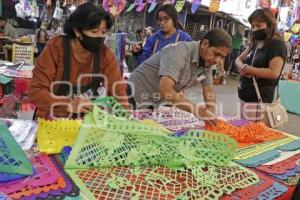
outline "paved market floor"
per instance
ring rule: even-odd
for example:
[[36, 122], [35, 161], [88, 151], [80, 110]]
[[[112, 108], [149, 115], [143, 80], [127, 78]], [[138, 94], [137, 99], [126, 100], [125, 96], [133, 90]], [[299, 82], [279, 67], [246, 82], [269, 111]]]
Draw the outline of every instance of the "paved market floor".
[[[215, 86], [215, 90], [217, 94], [217, 102], [219, 107], [219, 111], [230, 116], [239, 116], [239, 100], [237, 94], [237, 87], [238, 81], [234, 79], [231, 79], [227, 78], [227, 84], [225, 85], [219, 85]], [[300, 116], [293, 114], [289, 113], [289, 122], [283, 127], [279, 129], [283, 131], [285, 131], [284, 132], [298, 136], [300, 136]], [[188, 97], [191, 101], [196, 102], [203, 101], [202, 92], [199, 88], [193, 88], [189, 90], [188, 89], [187, 94]]]

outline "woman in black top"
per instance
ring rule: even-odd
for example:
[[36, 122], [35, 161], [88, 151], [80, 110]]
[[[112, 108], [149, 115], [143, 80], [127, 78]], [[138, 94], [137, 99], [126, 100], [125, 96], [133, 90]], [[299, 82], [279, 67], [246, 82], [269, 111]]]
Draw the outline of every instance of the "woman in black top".
[[238, 94], [241, 101], [241, 117], [250, 121], [254, 121], [255, 122], [263, 120], [262, 110], [260, 107], [252, 79], [253, 75], [256, 79], [263, 103], [270, 103], [274, 101], [275, 88], [277, 87], [280, 76], [287, 57], [287, 49], [283, 40], [276, 32], [277, 25], [276, 20], [272, 12], [268, 9], [258, 9], [251, 14], [248, 20], [251, 25], [251, 40], [250, 44], [240, 56], [236, 60], [236, 65], [240, 74], [240, 81], [238, 89]]

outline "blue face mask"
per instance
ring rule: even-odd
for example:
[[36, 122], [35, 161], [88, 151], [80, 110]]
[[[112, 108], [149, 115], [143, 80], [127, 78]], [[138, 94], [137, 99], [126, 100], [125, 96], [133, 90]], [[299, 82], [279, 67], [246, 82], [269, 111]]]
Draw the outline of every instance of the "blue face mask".
[[92, 37], [88, 36], [83, 33], [82, 34], [82, 39], [79, 39], [80, 42], [83, 47], [87, 50], [92, 52], [96, 52], [99, 51], [100, 48], [104, 42], [105, 38], [103, 37]]

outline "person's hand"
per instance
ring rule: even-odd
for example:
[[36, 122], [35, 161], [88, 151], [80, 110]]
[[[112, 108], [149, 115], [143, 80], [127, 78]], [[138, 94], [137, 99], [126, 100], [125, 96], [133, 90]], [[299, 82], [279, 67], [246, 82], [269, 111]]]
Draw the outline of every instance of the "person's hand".
[[136, 44], [132, 46], [132, 52], [137, 53], [141, 51], [142, 49], [140, 45], [138, 44]]
[[239, 70], [240, 75], [245, 77], [250, 78], [252, 77], [250, 73], [249, 72], [249, 66], [246, 66], [240, 69]]
[[205, 122], [210, 124], [211, 125], [215, 126], [217, 123], [217, 116], [215, 110], [216, 109], [211, 108], [201, 107], [200, 106], [197, 110], [196, 116], [202, 120], [206, 121]]
[[93, 105], [91, 100], [78, 96], [79, 97], [74, 97], [71, 101], [67, 109], [68, 112], [71, 113], [85, 113], [89, 112], [93, 109]]

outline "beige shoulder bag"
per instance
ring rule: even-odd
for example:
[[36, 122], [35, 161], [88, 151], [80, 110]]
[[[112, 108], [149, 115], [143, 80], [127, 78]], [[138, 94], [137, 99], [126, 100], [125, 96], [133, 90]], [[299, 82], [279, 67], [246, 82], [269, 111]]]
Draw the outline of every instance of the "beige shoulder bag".
[[[252, 77], [253, 81], [253, 84], [255, 88], [258, 99], [258, 101], [264, 111], [263, 114], [263, 118], [262, 122], [263, 122], [268, 126], [272, 128], [280, 127], [281, 126], [285, 123], [288, 122], [288, 116], [287, 112], [285, 108], [281, 103], [280, 101], [278, 85], [277, 86], [277, 94], [275, 100], [271, 103], [263, 103], [262, 100], [258, 86], [257, 82], [255, 77]], [[257, 48], [256, 48], [252, 61], [251, 65], [253, 66], [253, 64], [254, 58], [256, 54]]]

